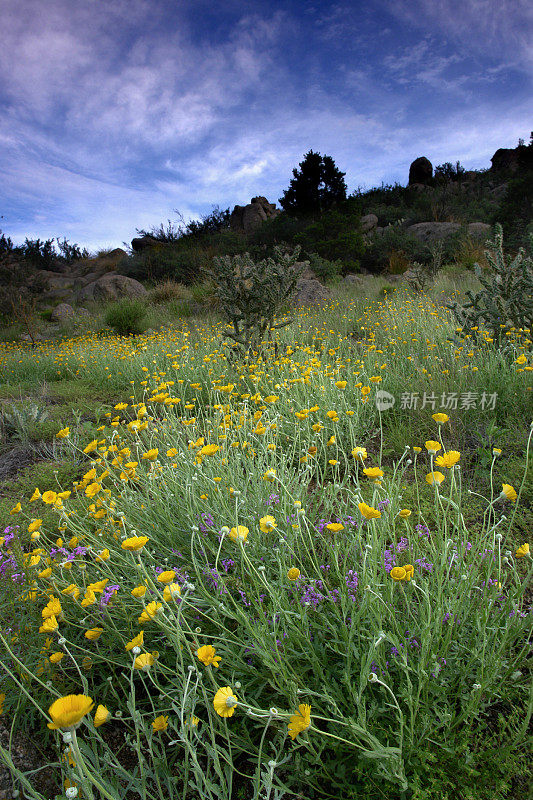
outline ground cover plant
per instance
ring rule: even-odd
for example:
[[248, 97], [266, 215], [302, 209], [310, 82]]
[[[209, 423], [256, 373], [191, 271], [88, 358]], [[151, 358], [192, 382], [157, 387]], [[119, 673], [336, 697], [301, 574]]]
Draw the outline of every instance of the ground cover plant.
[[[531, 430], [531, 331], [511, 328], [498, 348], [488, 332], [459, 338], [449, 296], [437, 284], [431, 295], [400, 291], [376, 301], [342, 292], [323, 308], [297, 310], [295, 324], [277, 330], [262, 348], [236, 359], [225, 321], [198, 323], [136, 337], [88, 336], [26, 348], [11, 342], [0, 347], [3, 387], [80, 386], [115, 398], [89, 430], [65, 417], [53, 439], [79, 469], [72, 481], [63, 473], [19, 492], [5, 489], [1, 546], [1, 689], [5, 719], [46, 741], [57, 797], [130, 798], [362, 798], [524, 797], [527, 790], [527, 729], [532, 707], [527, 657], [530, 630]], [[8, 746], [0, 754], [12, 771], [14, 791], [43, 800], [37, 778], [16, 766]]]

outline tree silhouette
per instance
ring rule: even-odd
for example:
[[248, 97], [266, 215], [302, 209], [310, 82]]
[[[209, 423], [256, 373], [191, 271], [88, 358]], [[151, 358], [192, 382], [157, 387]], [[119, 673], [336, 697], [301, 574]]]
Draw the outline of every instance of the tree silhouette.
[[290, 182], [289, 187], [284, 193], [283, 197], [279, 199], [280, 204], [284, 210], [290, 213], [307, 215], [318, 214], [330, 208], [335, 204], [346, 199], [347, 189], [344, 179], [345, 174], [337, 168], [333, 159], [329, 156], [322, 156], [318, 153], [310, 150], [299, 165], [299, 169], [293, 169], [293, 177]]

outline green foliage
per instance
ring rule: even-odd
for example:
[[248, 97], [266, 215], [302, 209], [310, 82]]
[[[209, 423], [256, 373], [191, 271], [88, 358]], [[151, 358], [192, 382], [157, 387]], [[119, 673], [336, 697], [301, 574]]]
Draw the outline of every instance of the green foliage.
[[291, 214], [301, 214], [305, 215], [320, 214], [336, 204], [345, 200], [347, 191], [343, 173], [337, 168], [333, 159], [329, 155], [322, 156], [318, 153], [310, 150], [299, 165], [299, 169], [293, 169], [293, 177], [279, 202], [283, 209]]
[[512, 260], [503, 253], [503, 231], [501, 225], [496, 224], [494, 240], [487, 243], [490, 249], [486, 250], [486, 258], [490, 268], [484, 272], [477, 264], [474, 271], [483, 288], [475, 294], [467, 290], [468, 302], [462, 305], [455, 303], [449, 305], [465, 332], [470, 334], [472, 327], [481, 326], [490, 331], [492, 337], [498, 344], [511, 328], [530, 328], [533, 320], [533, 233], [530, 238], [530, 247], [531, 255], [527, 256], [522, 248]]
[[275, 318], [294, 295], [298, 278], [308, 263], [303, 262], [298, 269], [296, 265], [300, 250], [297, 246], [291, 254], [280, 247], [275, 247], [274, 258], [267, 258], [255, 263], [248, 254], [215, 258], [210, 274], [220, 306], [221, 313], [233, 327], [233, 331], [227, 334], [248, 353], [252, 347], [258, 347], [271, 330], [283, 327], [293, 320], [287, 319], [277, 322]]
[[32, 438], [32, 432], [47, 419], [49, 415], [46, 409], [34, 403], [17, 406], [13, 405], [3, 407], [0, 413], [0, 427], [4, 437], [16, 439], [22, 441], [27, 441]]
[[312, 253], [316, 253], [323, 258], [330, 260], [341, 260], [344, 271], [357, 272], [360, 267], [360, 261], [364, 251], [364, 243], [359, 222], [359, 206], [352, 201], [346, 203], [322, 214], [308, 225], [299, 233], [294, 236], [294, 242], [300, 245], [306, 256]]
[[333, 261], [323, 257], [316, 253], [310, 253], [307, 258], [309, 262], [310, 267], [319, 278], [326, 279], [331, 279], [336, 277], [342, 272], [343, 266], [342, 262], [340, 259]]
[[123, 298], [110, 306], [105, 315], [105, 321], [117, 334], [121, 335], [140, 334], [146, 327], [144, 323], [147, 312], [146, 306], [142, 301], [137, 299]]
[[465, 170], [458, 160], [455, 165], [449, 162], [436, 166], [434, 173], [434, 179], [436, 183], [455, 182], [459, 182], [464, 176]]
[[384, 269], [390, 262], [391, 256], [395, 253], [402, 253], [406, 264], [416, 261], [420, 263], [427, 263], [431, 256], [429, 248], [405, 230], [401, 221], [396, 224], [386, 227], [382, 234], [374, 235], [363, 252], [361, 258], [361, 267], [370, 270]]

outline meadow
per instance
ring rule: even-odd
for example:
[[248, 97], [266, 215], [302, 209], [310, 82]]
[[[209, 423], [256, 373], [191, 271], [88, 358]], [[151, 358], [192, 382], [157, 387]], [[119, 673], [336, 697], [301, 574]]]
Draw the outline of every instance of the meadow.
[[[159, 331], [132, 337], [90, 334], [34, 346], [0, 343], [0, 395], [15, 446], [0, 486], [0, 650], [2, 717], [12, 733], [23, 730], [42, 750], [42, 767], [27, 772], [15, 763], [9, 742], [1, 744], [0, 759], [12, 772], [13, 795], [42, 800], [52, 797], [237, 800], [316, 798], [517, 799], [527, 796], [532, 696], [528, 657], [531, 628], [532, 423], [531, 330], [511, 330], [500, 348], [483, 329], [459, 339], [453, 314], [444, 304], [465, 288], [442, 274], [429, 294], [383, 290], [382, 280], [369, 278], [361, 289], [337, 288], [327, 306], [297, 309], [295, 321], [246, 358], [232, 348], [224, 322], [213, 317], [184, 319]], [[28, 464], [12, 465], [18, 449], [38, 453]], [[42, 788], [43, 774], [56, 794]]]

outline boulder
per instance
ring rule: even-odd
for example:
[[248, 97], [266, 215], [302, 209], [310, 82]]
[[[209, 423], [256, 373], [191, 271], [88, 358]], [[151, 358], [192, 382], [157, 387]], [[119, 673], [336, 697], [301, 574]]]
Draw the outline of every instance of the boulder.
[[299, 279], [297, 285], [297, 290], [294, 303], [299, 306], [309, 306], [314, 304], [327, 302], [331, 296], [331, 292], [322, 284], [316, 279]]
[[425, 157], [419, 157], [411, 163], [409, 171], [409, 185], [416, 184], [421, 184], [426, 185], [431, 182], [433, 175], [433, 170], [432, 163]]
[[74, 309], [70, 304], [66, 303], [61, 303], [52, 310], [50, 318], [52, 322], [63, 324], [74, 320], [76, 313]]
[[513, 149], [505, 148], [501, 148], [496, 151], [491, 159], [491, 172], [501, 172], [514, 173], [518, 171], [520, 165], [519, 160], [519, 153], [518, 148]]
[[371, 214], [364, 215], [361, 219], [361, 228], [363, 233], [367, 233], [373, 230], [377, 227], [378, 222], [378, 218], [375, 214], [369, 213]]
[[147, 248], [161, 245], [160, 241], [149, 235], [135, 238], [131, 240], [131, 247], [134, 252], [140, 252]]
[[455, 234], [461, 229], [460, 223], [438, 222], [421, 222], [408, 227], [407, 232], [423, 243], [430, 245], [446, 239]]
[[231, 230], [240, 233], [249, 233], [268, 219], [279, 215], [280, 211], [275, 204], [269, 203], [267, 199], [262, 196], [251, 198], [251, 202], [245, 206], [236, 205], [231, 213], [229, 222]]
[[125, 276], [114, 273], [108, 273], [81, 288], [77, 295], [77, 301], [113, 301], [122, 297], [137, 298], [145, 297], [148, 293], [142, 284], [136, 280]]
[[485, 223], [478, 222], [474, 222], [469, 224], [467, 228], [469, 236], [473, 238], [488, 239], [491, 235], [492, 230], [490, 225]]
[[360, 285], [364, 282], [361, 276], [354, 274], [347, 274], [344, 278], [344, 282], [349, 285]]

